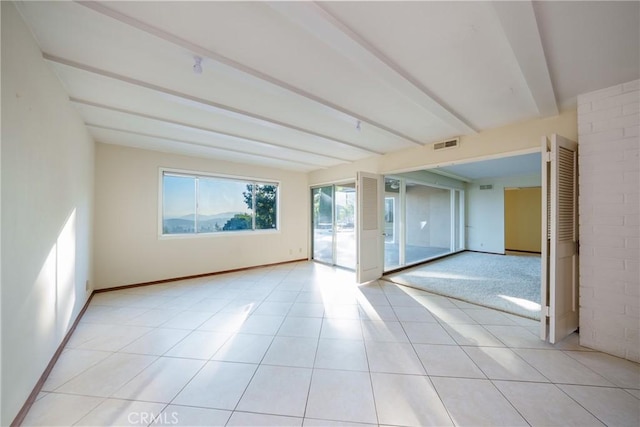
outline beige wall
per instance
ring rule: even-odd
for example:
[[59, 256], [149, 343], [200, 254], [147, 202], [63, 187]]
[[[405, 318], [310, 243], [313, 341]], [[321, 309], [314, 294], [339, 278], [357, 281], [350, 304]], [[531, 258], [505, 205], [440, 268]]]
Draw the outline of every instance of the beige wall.
[[[181, 156], [98, 143], [96, 153], [95, 263], [96, 289], [220, 271], [306, 258], [308, 249], [309, 206], [310, 200], [306, 174], [200, 158]], [[280, 181], [280, 230], [276, 232], [265, 232], [161, 238], [158, 231], [159, 211], [159, 171], [161, 167], [192, 171]]]
[[[577, 110], [566, 110], [557, 116], [541, 119], [536, 119], [480, 132], [474, 135], [462, 136], [458, 148], [434, 152], [431, 144], [388, 154], [309, 173], [309, 184], [314, 185], [354, 178], [357, 171], [363, 171], [382, 174], [392, 174], [450, 164], [474, 161], [536, 151], [541, 148], [541, 137], [556, 133], [573, 140], [577, 140]], [[522, 183], [504, 184], [491, 194], [476, 192], [477, 186], [467, 185], [465, 193], [467, 208], [466, 248], [471, 250], [504, 253], [504, 185], [540, 186], [539, 178], [529, 177]], [[485, 180], [490, 184], [497, 180]]]
[[2, 2], [1, 42], [2, 46], [2, 155], [1, 163], [2, 201], [2, 260], [2, 342], [1, 425], [9, 425], [23, 405], [87, 298], [86, 281], [91, 279], [91, 231], [92, 223], [94, 144], [57, 78], [43, 60], [39, 49], [12, 3]]
[[535, 252], [541, 252], [541, 187], [533, 187], [531, 188], [517, 188], [505, 189], [504, 197], [505, 209], [505, 248], [508, 250], [513, 250]]
[[348, 179], [354, 179], [357, 171], [363, 171], [384, 174], [427, 168], [454, 162], [477, 160], [484, 158], [503, 156], [520, 152], [538, 149], [541, 145], [541, 137], [549, 134], [556, 133], [573, 140], [577, 140], [577, 114], [575, 109], [562, 112], [559, 116], [518, 123], [495, 129], [483, 131], [473, 135], [461, 137], [461, 144], [459, 148], [434, 152], [431, 144], [388, 154], [383, 156], [373, 157], [360, 161], [313, 172], [309, 174], [309, 183], [312, 185]]

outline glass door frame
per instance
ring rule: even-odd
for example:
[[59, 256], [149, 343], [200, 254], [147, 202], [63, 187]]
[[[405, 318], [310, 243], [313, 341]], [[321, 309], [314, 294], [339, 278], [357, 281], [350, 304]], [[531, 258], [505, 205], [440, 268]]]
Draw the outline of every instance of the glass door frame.
[[[465, 249], [466, 216], [465, 209], [465, 191], [464, 189], [430, 183], [393, 174], [383, 176], [384, 180], [389, 179], [398, 180], [400, 184], [399, 189], [399, 195], [395, 210], [398, 215], [394, 220], [399, 222], [397, 228], [398, 236], [393, 239], [399, 243], [399, 265], [388, 268], [384, 265], [384, 273], [391, 272], [411, 266], [420, 264], [427, 261], [436, 259], [466, 250]], [[451, 226], [450, 249], [448, 253], [427, 258], [416, 262], [406, 263], [406, 183], [447, 190], [450, 192], [450, 221]]]
[[[310, 210], [311, 214], [310, 222], [311, 224], [310, 236], [311, 248], [310, 254], [312, 260], [329, 265], [333, 265], [335, 258], [335, 212], [334, 195], [335, 189], [333, 185], [322, 185], [320, 186], [315, 186], [310, 188], [311, 206]], [[330, 262], [324, 259], [316, 258], [316, 251], [317, 245], [316, 239], [317, 221], [315, 209], [315, 195], [316, 189], [322, 197], [322, 194], [328, 194], [321, 190], [330, 188], [331, 204], [331, 260]], [[318, 206], [318, 211], [321, 209]]]
[[[310, 220], [311, 226], [310, 235], [310, 260], [324, 264], [348, 269], [355, 270], [355, 247], [354, 250], [354, 266], [347, 266], [338, 264], [337, 237], [337, 216], [336, 191], [336, 187], [352, 187], [356, 192], [356, 185], [355, 181], [350, 180], [327, 184], [310, 186], [311, 207], [310, 212], [311, 216]], [[331, 246], [331, 262], [324, 260], [315, 258], [315, 249], [316, 245], [315, 238], [315, 233], [314, 190], [324, 189], [322, 188], [331, 188], [331, 202], [332, 206], [331, 211], [331, 237], [332, 241]], [[356, 221], [355, 208], [354, 211], [354, 233], [355, 231]]]

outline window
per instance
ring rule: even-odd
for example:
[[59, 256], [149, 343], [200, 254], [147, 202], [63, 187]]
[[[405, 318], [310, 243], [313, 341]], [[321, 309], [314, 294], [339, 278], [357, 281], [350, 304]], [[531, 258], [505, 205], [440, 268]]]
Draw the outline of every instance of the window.
[[163, 171], [162, 176], [162, 235], [220, 233], [231, 231], [273, 230], [277, 228], [278, 184], [222, 177]]
[[465, 234], [464, 225], [464, 182], [452, 180], [446, 184], [437, 183], [442, 177], [423, 170], [417, 177], [414, 173], [402, 174], [396, 177], [385, 177], [385, 211], [384, 271], [386, 272], [462, 250], [464, 249]]

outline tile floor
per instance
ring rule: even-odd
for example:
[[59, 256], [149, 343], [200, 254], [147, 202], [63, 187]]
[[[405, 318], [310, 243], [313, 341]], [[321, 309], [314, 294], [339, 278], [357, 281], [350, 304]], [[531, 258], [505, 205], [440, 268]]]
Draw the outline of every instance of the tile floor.
[[135, 425], [326, 426], [569, 425], [640, 426], [640, 365], [581, 347], [575, 334], [554, 347], [537, 339], [537, 322], [381, 281], [357, 287], [350, 272], [308, 262], [303, 262], [185, 281], [96, 294], [26, 418], [23, 425]]

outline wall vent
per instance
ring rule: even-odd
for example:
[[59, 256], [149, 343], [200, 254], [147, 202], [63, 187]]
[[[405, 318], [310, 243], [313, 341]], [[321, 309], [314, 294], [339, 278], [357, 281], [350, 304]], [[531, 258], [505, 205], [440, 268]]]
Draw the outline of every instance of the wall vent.
[[489, 190], [493, 189], [493, 185], [491, 184], [487, 184], [485, 185], [480, 185], [480, 190]]
[[459, 145], [459, 138], [449, 140], [445, 141], [436, 143], [432, 146], [434, 150], [439, 150], [458, 147]]

